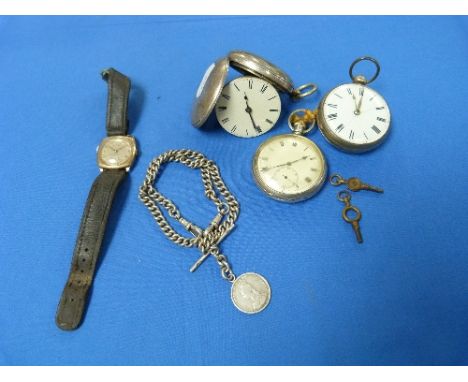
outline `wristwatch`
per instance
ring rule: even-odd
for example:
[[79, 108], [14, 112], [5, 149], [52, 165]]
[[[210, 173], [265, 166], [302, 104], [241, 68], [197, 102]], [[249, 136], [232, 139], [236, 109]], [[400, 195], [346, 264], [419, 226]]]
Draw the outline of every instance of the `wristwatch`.
[[102, 140], [97, 151], [97, 162], [101, 172], [94, 182], [90, 191], [83, 214], [72, 260], [70, 272], [59, 303], [56, 315], [56, 323], [59, 328], [65, 330], [75, 330], [80, 324], [85, 311], [87, 295], [92, 284], [111, 206], [118, 187], [126, 176], [137, 154], [136, 142], [133, 136], [127, 135], [128, 125], [127, 113], [130, 84], [129, 78], [114, 69], [110, 68], [102, 72], [102, 78], [108, 82], [108, 96], [106, 126], [107, 137]]

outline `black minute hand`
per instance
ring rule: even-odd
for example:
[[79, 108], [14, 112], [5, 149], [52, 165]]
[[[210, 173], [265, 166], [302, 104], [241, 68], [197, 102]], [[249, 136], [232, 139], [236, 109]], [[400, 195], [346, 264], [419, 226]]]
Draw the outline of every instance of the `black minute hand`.
[[255, 124], [252, 113], [252, 109], [249, 105], [248, 102], [248, 98], [245, 92], [244, 93], [244, 98], [246, 102], [246, 107], [245, 111], [249, 114], [251, 120], [255, 131], [259, 133], [263, 132], [262, 131], [260, 127]]

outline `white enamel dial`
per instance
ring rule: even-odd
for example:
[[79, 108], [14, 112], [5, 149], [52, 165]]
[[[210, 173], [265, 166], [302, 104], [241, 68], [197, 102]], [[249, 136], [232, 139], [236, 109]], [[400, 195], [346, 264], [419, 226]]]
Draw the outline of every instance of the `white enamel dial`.
[[306, 199], [314, 195], [322, 186], [326, 176], [327, 169], [325, 159], [321, 151], [315, 143], [308, 139], [302, 136], [294, 134], [286, 134], [273, 137], [266, 141], [258, 148], [253, 160], [253, 171], [255, 180], [260, 188], [273, 198], [283, 201], [290, 202], [294, 202]]
[[219, 98], [215, 107], [216, 111], [216, 116], [221, 126], [228, 132], [238, 137], [249, 138], [258, 136], [267, 132], [276, 124], [281, 112], [281, 100], [279, 95], [275, 88], [269, 83], [257, 77], [245, 76], [233, 80], [225, 86]]
[[340, 85], [327, 94], [321, 104], [319, 122], [321, 131], [330, 142], [343, 149], [356, 152], [369, 150], [380, 144], [386, 137], [390, 127], [390, 121], [391, 115], [387, 104], [383, 97], [374, 90], [366, 86], [354, 83]]

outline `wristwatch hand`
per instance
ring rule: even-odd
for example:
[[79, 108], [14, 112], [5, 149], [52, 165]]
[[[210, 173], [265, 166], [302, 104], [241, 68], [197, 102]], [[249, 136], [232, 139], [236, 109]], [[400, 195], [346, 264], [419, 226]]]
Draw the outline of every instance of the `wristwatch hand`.
[[116, 151], [117, 153], [121, 151], [121, 150], [127, 146], [124, 145], [119, 145]]

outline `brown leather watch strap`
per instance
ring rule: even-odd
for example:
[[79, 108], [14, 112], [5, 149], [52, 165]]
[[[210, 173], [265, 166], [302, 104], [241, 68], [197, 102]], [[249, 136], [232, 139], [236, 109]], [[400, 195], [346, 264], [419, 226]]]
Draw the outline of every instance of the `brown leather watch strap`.
[[87, 200], [73, 256], [70, 273], [61, 297], [56, 316], [56, 325], [63, 330], [72, 330], [77, 328], [80, 324], [85, 310], [87, 294], [93, 282], [94, 275], [107, 222], [113, 199], [119, 185], [126, 175], [126, 170], [105, 170], [98, 176], [93, 184]]
[[108, 98], [107, 111], [106, 128], [108, 136], [119, 135], [126, 135], [128, 128], [128, 119], [127, 115], [129, 94], [131, 84], [129, 78], [112, 68], [110, 68], [105, 70], [101, 73], [104, 80], [108, 81]]

